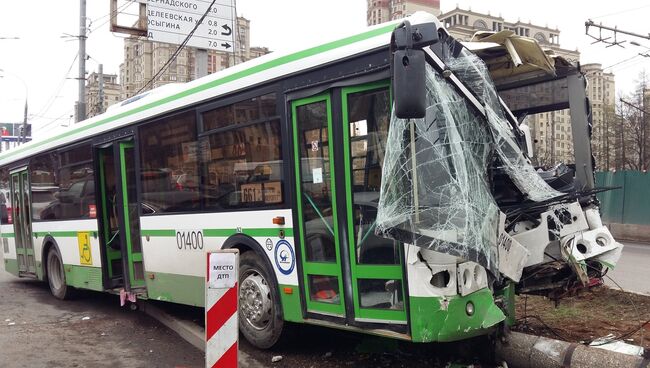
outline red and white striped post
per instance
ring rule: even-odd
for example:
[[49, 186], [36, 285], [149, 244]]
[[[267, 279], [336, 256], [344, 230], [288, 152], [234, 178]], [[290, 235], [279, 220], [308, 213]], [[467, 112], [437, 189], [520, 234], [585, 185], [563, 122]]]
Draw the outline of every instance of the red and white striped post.
[[226, 249], [207, 253], [206, 293], [205, 314], [206, 349], [206, 367], [233, 368], [238, 367], [238, 278], [239, 254], [237, 249]]

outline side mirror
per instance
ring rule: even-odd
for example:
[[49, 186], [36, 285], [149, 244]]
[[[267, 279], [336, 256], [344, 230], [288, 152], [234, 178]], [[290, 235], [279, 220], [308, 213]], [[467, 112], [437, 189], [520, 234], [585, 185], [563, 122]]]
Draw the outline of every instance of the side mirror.
[[425, 54], [422, 48], [438, 42], [437, 26], [433, 23], [426, 23], [412, 27], [409, 21], [403, 21], [393, 32], [391, 40], [391, 48], [392, 58], [391, 69], [394, 103], [395, 101], [395, 113], [398, 118], [405, 119], [413, 119], [424, 118], [426, 114], [426, 95]]
[[426, 111], [426, 101], [425, 68], [424, 52], [421, 50], [397, 50], [393, 56], [393, 93], [395, 105], [395, 113], [398, 118], [403, 119], [408, 119], [412, 118], [416, 119], [425, 117]]

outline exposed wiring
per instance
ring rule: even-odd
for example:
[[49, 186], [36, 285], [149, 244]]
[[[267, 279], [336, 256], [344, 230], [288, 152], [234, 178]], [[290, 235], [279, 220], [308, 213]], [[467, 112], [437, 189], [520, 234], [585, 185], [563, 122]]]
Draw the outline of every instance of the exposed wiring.
[[[644, 328], [645, 326], [650, 324], [650, 319], [626, 331], [619, 335], [608, 339], [600, 343], [591, 346], [600, 346], [608, 344], [618, 340], [623, 340], [633, 335]], [[619, 283], [614, 280], [611, 276], [607, 275], [607, 271], [604, 272], [601, 270], [586, 263], [587, 267], [598, 272], [600, 278], [606, 277], [618, 287], [627, 297], [630, 305], [632, 305], [637, 315], [640, 322], [642, 321], [640, 312], [632, 299]], [[527, 295], [524, 304], [524, 316], [518, 319], [518, 321], [523, 320], [525, 326], [527, 322], [527, 318], [537, 319], [544, 327], [550, 331], [557, 337], [559, 337], [563, 340], [568, 340], [564, 338], [555, 330], [543, 321], [541, 317], [533, 315], [527, 315]], [[585, 340], [584, 345], [590, 345], [595, 339]], [[557, 262], [557, 258], [554, 257], [546, 252], [544, 254]], [[645, 332], [643, 329], [641, 339], [641, 344], [645, 339]]]
[[567, 341], [571, 340], [569, 337], [564, 335], [560, 333], [555, 329], [549, 326], [540, 316], [534, 315], [524, 315], [518, 319], [518, 321], [523, 320], [529, 319], [533, 319], [536, 320], [542, 324], [544, 328], [551, 332], [554, 335], [560, 339], [560, 340]]
[[181, 52], [193, 35], [198, 28], [203, 22], [203, 21], [210, 11], [216, 2], [216, 0], [213, 0], [204, 13], [198, 21], [190, 33], [186, 37], [183, 41], [177, 48], [167, 61], [153, 77], [141, 88], [134, 94], [137, 95], [144, 90], [159, 78], [167, 69], [171, 62], [175, 60], [180, 52]]

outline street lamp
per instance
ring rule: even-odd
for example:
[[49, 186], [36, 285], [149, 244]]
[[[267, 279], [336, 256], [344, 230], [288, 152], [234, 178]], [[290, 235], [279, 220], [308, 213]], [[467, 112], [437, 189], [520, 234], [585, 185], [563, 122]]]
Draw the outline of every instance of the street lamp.
[[28, 112], [28, 89], [27, 85], [24, 80], [16, 75], [17, 74], [7, 72], [0, 68], [0, 72], [6, 73], [10, 74], [21, 82], [25, 90], [25, 96], [24, 115], [22, 131], [21, 137], [18, 138], [18, 142], [20, 145], [21, 139], [24, 144], [26, 141], [27, 126]]

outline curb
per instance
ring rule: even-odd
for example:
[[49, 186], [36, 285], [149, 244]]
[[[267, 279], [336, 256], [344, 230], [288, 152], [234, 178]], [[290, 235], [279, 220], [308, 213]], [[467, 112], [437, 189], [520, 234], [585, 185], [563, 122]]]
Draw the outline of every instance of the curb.
[[[185, 340], [192, 345], [203, 352], [205, 352], [205, 332], [203, 328], [191, 322], [177, 318], [171, 315], [149, 302], [143, 301], [139, 301], [138, 305], [143, 312], [155, 319], [171, 330], [175, 332]], [[239, 355], [238, 368], [265, 368], [259, 363], [248, 354], [240, 350]]]

